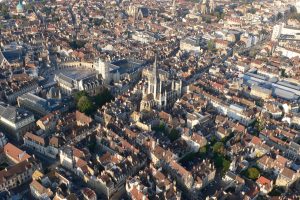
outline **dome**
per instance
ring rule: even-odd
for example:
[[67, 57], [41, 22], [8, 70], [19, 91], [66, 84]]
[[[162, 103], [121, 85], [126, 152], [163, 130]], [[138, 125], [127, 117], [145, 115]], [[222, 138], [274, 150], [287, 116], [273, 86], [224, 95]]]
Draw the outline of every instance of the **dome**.
[[16, 8], [18, 13], [24, 12], [23, 11], [23, 6], [21, 2], [20, 0]]

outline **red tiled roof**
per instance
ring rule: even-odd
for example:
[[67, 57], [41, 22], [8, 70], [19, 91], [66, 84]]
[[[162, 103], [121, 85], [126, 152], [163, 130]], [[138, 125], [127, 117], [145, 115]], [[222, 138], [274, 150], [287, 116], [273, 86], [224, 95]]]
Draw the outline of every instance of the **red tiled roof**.
[[30, 158], [31, 156], [26, 153], [26, 152], [21, 150], [12, 144], [11, 143], [7, 143], [4, 147], [4, 151], [7, 156], [12, 159], [13, 159], [13, 161], [18, 163], [26, 160]]

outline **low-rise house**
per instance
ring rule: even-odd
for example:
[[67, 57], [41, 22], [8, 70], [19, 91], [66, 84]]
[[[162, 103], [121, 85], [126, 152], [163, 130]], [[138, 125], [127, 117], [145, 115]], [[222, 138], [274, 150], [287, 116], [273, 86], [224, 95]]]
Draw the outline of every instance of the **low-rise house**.
[[215, 179], [216, 171], [214, 164], [209, 160], [207, 159], [205, 160], [204, 160], [200, 163], [194, 166], [191, 172], [192, 175], [194, 180], [193, 189], [195, 189], [196, 193], [208, 185]]
[[24, 136], [24, 145], [43, 155], [47, 156], [51, 158], [56, 158], [58, 154], [58, 150], [55, 146], [51, 146], [51, 143], [49, 142], [49, 138], [44, 138], [40, 136], [34, 134], [30, 132], [27, 132]]
[[260, 189], [260, 193], [264, 195], [268, 194], [273, 188], [273, 181], [272, 181], [268, 179], [263, 176], [260, 176], [256, 181], [256, 182]]
[[192, 174], [188, 171], [182, 166], [178, 163], [176, 161], [172, 160], [169, 164], [169, 169], [172, 176], [174, 176], [177, 181], [183, 186], [189, 189], [191, 189], [193, 185], [194, 181]]
[[93, 121], [91, 117], [89, 117], [83, 113], [82, 113], [78, 111], [77, 110], [75, 114], [77, 125], [78, 126], [89, 126], [92, 122]]
[[252, 151], [250, 152], [249, 156], [253, 158], [256, 157], [260, 157], [270, 152], [271, 148], [267, 145], [266, 145], [264, 141], [263, 141], [259, 138], [255, 136], [254, 135], [248, 145], [251, 147], [252, 147]]
[[264, 156], [257, 160], [257, 164], [259, 168], [265, 171], [272, 171], [274, 167], [275, 161], [274, 163], [274, 159], [269, 156], [265, 155]]
[[232, 187], [234, 187], [236, 192], [238, 192], [242, 190], [245, 185], [245, 180], [239, 176], [234, 173], [230, 171], [228, 171], [222, 179], [224, 184], [225, 189]]
[[288, 156], [295, 159], [300, 158], [300, 144], [297, 143], [293, 141], [291, 141], [286, 152], [285, 152], [287, 156]]
[[91, 190], [93, 189], [87, 188], [85, 188], [81, 191], [83, 196], [84, 200], [97, 200], [97, 196], [95, 192], [96, 191]]
[[48, 188], [46, 188], [40, 183], [36, 180], [33, 180], [30, 184], [30, 188], [32, 196], [37, 199], [50, 200], [52, 196], [53, 198], [53, 192]]
[[32, 196], [36, 199], [43, 199], [47, 200], [54, 199], [69, 199], [67, 198], [63, 198], [65, 197], [72, 196], [69, 189], [70, 189], [70, 181], [61, 174], [55, 170], [51, 171], [47, 174], [46, 175], [41, 172], [42, 171], [36, 170], [32, 175], [32, 181], [30, 184], [30, 189]]
[[31, 179], [31, 175], [33, 174], [36, 169], [40, 169], [42, 167], [41, 164], [34, 158], [32, 157], [19, 163], [8, 167], [0, 171], [0, 191], [3, 191], [12, 189], [17, 187], [27, 182]]
[[39, 119], [36, 123], [38, 127], [42, 130], [44, 131], [42, 132], [49, 133], [55, 131], [56, 126], [59, 118], [60, 116], [58, 112], [53, 112], [55, 113], [50, 113], [46, 115]]
[[217, 138], [221, 140], [222, 139], [228, 136], [229, 134], [229, 133], [228, 129], [226, 129], [222, 127], [218, 127], [216, 131], [216, 134]]
[[207, 143], [207, 141], [205, 137], [201, 136], [202, 135], [195, 133], [190, 134], [192, 135], [187, 134], [183, 134], [182, 137], [187, 143], [191, 149], [195, 152], [199, 151], [200, 148], [205, 146]]
[[274, 172], [277, 176], [284, 168], [285, 167], [289, 167], [291, 165], [291, 161], [284, 157], [280, 155], [277, 155], [275, 160], [274, 161]]
[[7, 143], [4, 147], [2, 151], [2, 155], [3, 157], [1, 161], [9, 166], [4, 169], [0, 171], [0, 191], [3, 191], [12, 189], [17, 187], [27, 182], [32, 178], [32, 174], [33, 174], [35, 170], [39, 169], [42, 167], [40, 162], [15, 146], [10, 143]]
[[286, 167], [280, 172], [279, 172], [278, 176], [276, 180], [276, 185], [279, 186], [285, 187], [286, 189], [290, 187], [299, 177], [299, 173], [296, 172]]
[[281, 109], [277, 106], [272, 103], [268, 103], [264, 104], [264, 110], [270, 114], [274, 119], [278, 119], [278, 118], [282, 117], [283, 113]]

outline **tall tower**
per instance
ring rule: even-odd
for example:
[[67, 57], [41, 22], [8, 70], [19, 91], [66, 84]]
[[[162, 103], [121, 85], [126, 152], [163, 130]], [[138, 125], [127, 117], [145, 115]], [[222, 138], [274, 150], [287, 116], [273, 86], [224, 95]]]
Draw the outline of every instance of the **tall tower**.
[[214, 12], [215, 8], [215, 4], [214, 0], [210, 0], [209, 5], [209, 13], [210, 13]]
[[99, 58], [97, 62], [94, 64], [95, 66], [96, 71], [98, 71], [98, 73], [102, 75], [103, 80], [105, 83], [109, 83], [110, 79], [109, 74], [109, 65], [101, 60], [101, 58]]
[[203, 0], [200, 6], [201, 14], [204, 14], [204, 16], [207, 12], [207, 1], [205, 0]]
[[297, 12], [298, 13], [300, 13], [300, 0], [296, 0], [296, 4], [295, 5]]
[[175, 17], [176, 13], [176, 0], [173, 0], [172, 7], [172, 16]]
[[22, 13], [24, 11], [23, 8], [23, 3], [22, 5], [21, 0], [19, 0], [19, 2], [16, 8], [17, 12], [18, 13]]
[[155, 55], [155, 60], [154, 62], [151, 76], [148, 82], [148, 94], [152, 94], [151, 93], [156, 97], [157, 91], [158, 78], [157, 67], [157, 58]]

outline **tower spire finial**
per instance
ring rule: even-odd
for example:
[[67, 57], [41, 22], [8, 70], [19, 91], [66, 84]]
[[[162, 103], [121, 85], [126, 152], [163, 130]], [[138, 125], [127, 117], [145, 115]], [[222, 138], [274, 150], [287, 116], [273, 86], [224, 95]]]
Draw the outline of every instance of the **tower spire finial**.
[[155, 58], [153, 66], [153, 76], [156, 77], [157, 73], [157, 53], [155, 53]]

